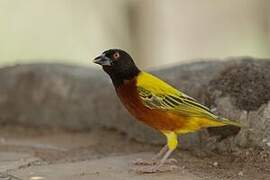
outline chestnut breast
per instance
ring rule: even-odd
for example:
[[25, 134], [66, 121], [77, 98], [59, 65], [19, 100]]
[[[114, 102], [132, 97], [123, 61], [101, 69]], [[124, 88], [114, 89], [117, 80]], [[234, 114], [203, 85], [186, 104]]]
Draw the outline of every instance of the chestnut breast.
[[116, 90], [117, 94], [124, 105], [131, 114], [139, 120], [144, 122], [145, 123], [149, 126], [158, 130], [168, 130], [173, 131], [181, 129], [184, 125], [186, 121], [185, 118], [178, 115], [164, 110], [158, 109], [151, 109], [145, 106], [142, 101], [137, 91], [136, 81], [135, 77], [134, 79], [127, 81], [124, 82], [124, 84], [116, 88]]

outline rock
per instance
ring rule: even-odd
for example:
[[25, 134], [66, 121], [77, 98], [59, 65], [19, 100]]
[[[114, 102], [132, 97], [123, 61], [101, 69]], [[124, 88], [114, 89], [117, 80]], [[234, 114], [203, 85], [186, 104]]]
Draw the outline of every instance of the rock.
[[[209, 84], [208, 91], [213, 94], [221, 94], [221, 96], [231, 96], [234, 104], [238, 109], [242, 110], [251, 111], [256, 110], [260, 108], [262, 104], [266, 104], [270, 99], [270, 95], [269, 91], [270, 87], [270, 62], [264, 61], [259, 62], [248, 60], [246, 62], [238, 64], [232, 65], [221, 71], [218, 76], [213, 78]], [[218, 93], [214, 91], [220, 91]], [[213, 98], [216, 99], [217, 97]]]
[[103, 74], [92, 69], [80, 67], [55, 64], [37, 64], [33, 65], [26, 65], [4, 68], [0, 70], [0, 124], [15, 124], [28, 125], [38, 127], [57, 127], [83, 130], [91, 128], [93, 124], [97, 124], [98, 119], [94, 112], [96, 108], [94, 100], [97, 97], [95, 91], [98, 91], [103, 88], [108, 82]]
[[[164, 137], [154, 130], [145, 126], [131, 117], [121, 104], [116, 96], [112, 85], [107, 75], [101, 71], [97, 71], [91, 68], [53, 64], [36, 64], [32, 65], [23, 65], [5, 68], [0, 69], [0, 124], [17, 124], [42, 128], [46, 127], [63, 128], [74, 130], [86, 130], [100, 127], [113, 128], [125, 133], [129, 137], [142, 142], [153, 143], [165, 143]], [[270, 139], [270, 104], [269, 100], [270, 74], [270, 61], [264, 60], [254, 60], [250, 58], [240, 58], [226, 61], [205, 61], [188, 64], [180, 65], [165, 69], [152, 71], [152, 73], [167, 81], [187, 94], [195, 98], [200, 102], [208, 106], [215, 111], [216, 114], [235, 120], [239, 120], [248, 127], [242, 129], [239, 134], [239, 129], [225, 127], [225, 128], [214, 128], [209, 129], [209, 133], [204, 130], [197, 133], [189, 134], [185, 135], [180, 138], [181, 147], [190, 149], [196, 147], [201, 148], [206, 147], [208, 136], [219, 136], [220, 140], [237, 135], [237, 138], [229, 138], [228, 144], [224, 143], [213, 147], [223, 150], [236, 147], [257, 146], [265, 147], [267, 143], [262, 143], [262, 139]]]
[[[265, 139], [269, 138], [270, 122], [270, 115], [269, 111], [270, 99], [270, 91], [268, 90], [270, 87], [270, 61], [255, 61], [248, 58], [246, 61], [229, 66], [220, 72], [218, 76], [212, 78], [207, 87], [205, 94], [207, 94], [207, 99], [205, 99], [205, 103], [210, 107], [215, 108], [215, 113], [233, 120], [239, 120], [245, 126], [231, 144], [237, 144], [243, 146], [258, 146], [265, 147], [265, 143], [260, 143]], [[225, 137], [239, 133], [235, 127], [233, 131], [228, 131], [227, 127], [222, 128], [209, 128], [210, 133], [216, 131], [215, 133], [220, 134]]]

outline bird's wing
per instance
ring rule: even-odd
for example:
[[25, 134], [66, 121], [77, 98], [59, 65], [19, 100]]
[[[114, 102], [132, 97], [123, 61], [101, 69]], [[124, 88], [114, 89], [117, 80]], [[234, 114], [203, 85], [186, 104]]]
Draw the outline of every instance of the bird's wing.
[[195, 99], [181, 92], [169, 85], [163, 81], [147, 73], [143, 72], [138, 76], [137, 81], [137, 89], [139, 96], [144, 104], [146, 106], [151, 109], [157, 109], [169, 111], [179, 113], [186, 116], [191, 116], [204, 117], [216, 119], [217, 117], [206, 107], [197, 102]]

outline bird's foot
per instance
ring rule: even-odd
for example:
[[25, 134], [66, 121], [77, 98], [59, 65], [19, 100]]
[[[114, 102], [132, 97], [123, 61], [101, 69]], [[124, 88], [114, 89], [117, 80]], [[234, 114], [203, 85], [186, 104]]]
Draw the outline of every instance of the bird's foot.
[[[160, 164], [160, 161], [156, 159], [149, 160], [137, 159], [131, 163], [135, 164], [133, 165], [151, 165], [153, 166], [158, 164], [159, 162]], [[169, 165], [173, 165], [177, 164], [177, 160], [172, 158], [171, 159], [167, 159], [164, 163], [164, 164]]]
[[155, 165], [151, 165], [143, 166], [132, 168], [132, 170], [139, 174], [146, 174], [155, 173], [170, 172], [175, 170], [179, 168], [175, 165], [172, 165], [164, 164], [160, 166], [161, 165], [157, 164]]

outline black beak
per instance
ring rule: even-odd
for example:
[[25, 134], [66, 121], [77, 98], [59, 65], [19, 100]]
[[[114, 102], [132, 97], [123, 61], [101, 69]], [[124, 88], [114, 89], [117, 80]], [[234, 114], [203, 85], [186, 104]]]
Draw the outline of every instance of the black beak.
[[102, 66], [111, 66], [111, 62], [110, 58], [107, 57], [103, 54], [99, 56], [94, 59], [93, 62]]

